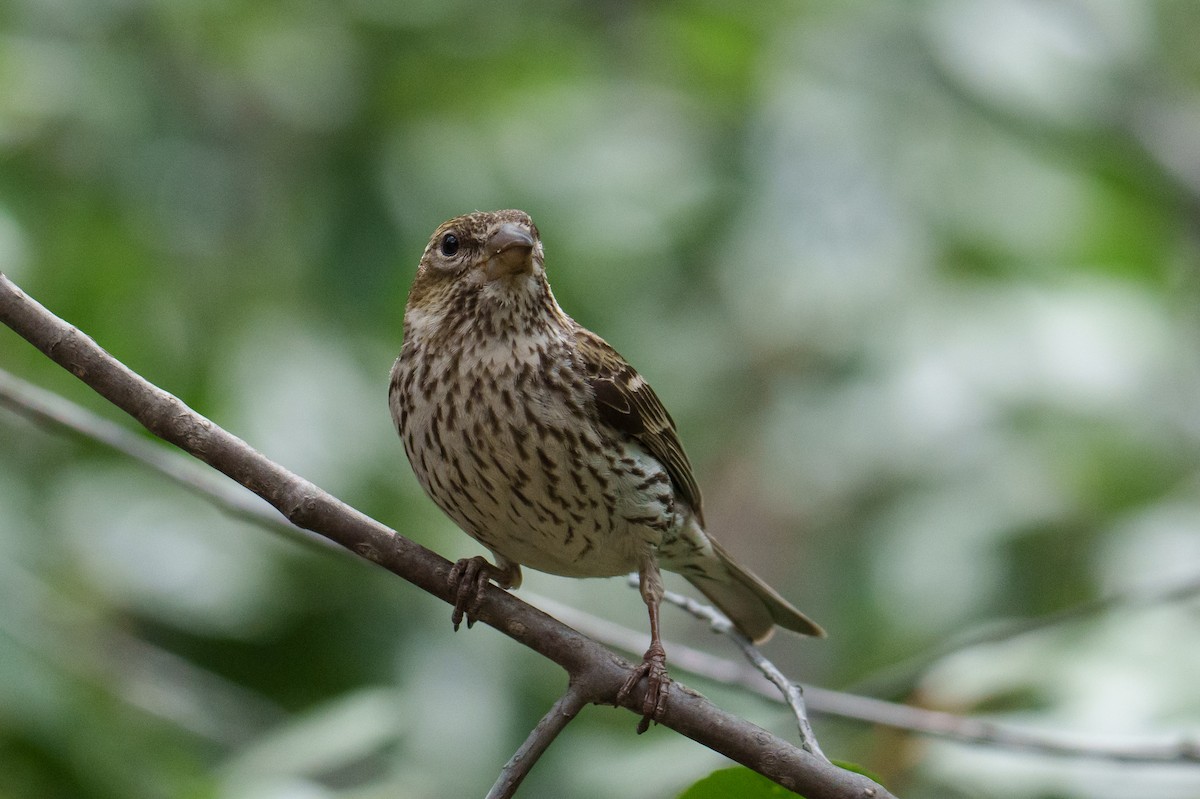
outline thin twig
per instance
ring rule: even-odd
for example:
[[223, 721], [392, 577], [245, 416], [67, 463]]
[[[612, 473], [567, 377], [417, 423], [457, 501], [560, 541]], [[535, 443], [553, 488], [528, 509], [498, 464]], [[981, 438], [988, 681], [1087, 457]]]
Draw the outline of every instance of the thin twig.
[[510, 799], [537, 761], [559, 734], [575, 717], [587, 702], [586, 696], [572, 683], [530, 733], [521, 746], [503, 768], [496, 782], [485, 799]]
[[1114, 592], [1035, 618], [998, 622], [962, 633], [909, 659], [893, 664], [852, 685], [854, 693], [881, 696], [906, 695], [911, 690], [916, 679], [934, 664], [957, 652], [982, 645], [1009, 641], [1055, 627], [1097, 616], [1117, 608], [1128, 609], [1159, 605], [1191, 598], [1200, 593], [1200, 574], [1174, 582], [1157, 583]]
[[255, 524], [295, 542], [329, 551], [345, 552], [328, 539], [292, 524], [273, 507], [243, 487], [201, 466], [193, 460], [186, 459], [75, 403], [0, 369], [0, 404], [40, 425], [57, 430], [68, 430], [85, 439], [102, 444], [149, 467], [184, 488], [211, 501], [213, 505], [231, 517]]
[[[197, 457], [262, 497], [293, 523], [328, 538], [446, 602], [455, 601], [448, 577], [452, 563], [365, 515], [274, 462], [115, 359], [82, 332], [52, 314], [0, 273], [0, 320], [157, 436]], [[721, 753], [789, 789], [813, 799], [887, 799], [891, 794], [865, 777], [833, 766], [741, 718], [724, 712], [697, 693], [673, 683], [661, 724]], [[590, 702], [614, 704], [632, 666], [612, 652], [497, 587], [488, 584], [483, 591], [476, 618], [563, 667]], [[628, 710], [640, 709], [645, 690], [641, 685], [619, 703]]]
[[809, 721], [805, 704], [804, 691], [800, 683], [790, 680], [747, 638], [735, 629], [731, 629], [727, 634], [742, 650], [747, 659], [774, 684], [781, 693], [796, 719], [802, 748], [817, 756], [828, 759], [819, 746], [814, 732]]
[[[666, 590], [662, 600], [681, 608], [701, 621], [706, 621], [714, 632], [726, 636], [736, 644], [750, 663], [774, 685], [792, 711], [797, 723], [802, 748], [819, 757], [828, 760], [819, 745], [807, 716], [802, 686], [784, 676], [782, 671], [763, 655], [754, 642], [737, 630], [728, 618], [714, 607], [679, 593]], [[631, 586], [637, 587], [637, 574], [632, 574], [626, 580]]]

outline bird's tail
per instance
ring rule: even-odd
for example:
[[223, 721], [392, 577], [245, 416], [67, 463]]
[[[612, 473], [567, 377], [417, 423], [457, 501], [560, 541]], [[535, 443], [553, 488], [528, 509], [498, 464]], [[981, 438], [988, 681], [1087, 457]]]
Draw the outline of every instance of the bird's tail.
[[719, 564], [705, 564], [715, 567], [702, 574], [690, 569], [683, 571], [685, 577], [726, 615], [740, 631], [755, 642], [760, 643], [768, 639], [777, 625], [805, 635], [824, 637], [824, 630], [792, 605], [759, 578], [739, 564], [709, 535], [713, 555]]

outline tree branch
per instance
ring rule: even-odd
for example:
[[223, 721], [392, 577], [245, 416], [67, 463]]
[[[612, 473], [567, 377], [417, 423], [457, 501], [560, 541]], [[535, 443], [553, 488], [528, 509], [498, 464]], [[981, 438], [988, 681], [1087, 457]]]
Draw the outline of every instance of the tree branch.
[[[811, 685], [805, 687], [808, 706], [815, 712], [970, 744], [1011, 748], [1049, 756], [1079, 757], [1133, 763], [1200, 763], [1200, 745], [1184, 739], [1160, 741], [1069, 738], [1060, 733], [1018, 727]], [[265, 503], [251, 498], [237, 484], [212, 478], [212, 473], [140, 438], [136, 434], [72, 402], [0, 370], [0, 403], [37, 423], [72, 432], [87, 440], [97, 441], [139, 461], [190, 490], [207, 498], [223, 511], [288, 538], [341, 553], [346, 552], [324, 538], [297, 527]], [[980, 642], [995, 642], [1128, 604], [1139, 605], [1166, 602], [1194, 595], [1200, 588], [1199, 576], [1170, 586], [1148, 586], [1083, 604], [1036, 619], [999, 627], [953, 640], [937, 652], [954, 652]], [[740, 686], [772, 701], [784, 701], [757, 670], [678, 643], [666, 642], [674, 668], [721, 683]], [[545, 597], [523, 591], [524, 599], [601, 643], [635, 655], [645, 648], [644, 634]], [[928, 664], [937, 658], [922, 657], [914, 662]], [[905, 674], [917, 666], [900, 664]]]
[[535, 727], [522, 745], [504, 767], [498, 779], [484, 799], [510, 799], [533, 766], [558, 735], [577, 714], [587, 702], [587, 698], [574, 684], [570, 684], [567, 691], [556, 702]]
[[[435, 553], [398, 534], [275, 463], [166, 392], [137, 375], [77, 329], [52, 314], [0, 273], [0, 319], [33, 345], [159, 437], [183, 449], [262, 497], [294, 524], [317, 533], [383, 567], [446, 602], [454, 602], [447, 579], [451, 564]], [[672, 683], [662, 724], [812, 799], [842, 799], [892, 796], [886, 790], [862, 776], [841, 769], [794, 746], [747, 721], [726, 713], [680, 683]], [[490, 584], [479, 607], [478, 619], [562, 666], [587, 702], [612, 704], [632, 665], [595, 642]], [[626, 699], [627, 710], [641, 708], [644, 688], [640, 687]]]

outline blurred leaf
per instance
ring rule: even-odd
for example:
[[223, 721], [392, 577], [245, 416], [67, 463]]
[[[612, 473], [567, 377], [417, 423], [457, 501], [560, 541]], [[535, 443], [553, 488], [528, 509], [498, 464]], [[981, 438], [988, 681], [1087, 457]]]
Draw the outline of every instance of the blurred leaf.
[[678, 799], [769, 799], [773, 797], [795, 797], [800, 795], [786, 789], [763, 776], [745, 767], [738, 766], [716, 771], [692, 785], [680, 795]]
[[831, 762], [838, 767], [864, 776], [881, 785], [883, 784], [882, 779], [876, 774], [862, 766], [856, 763], [834, 759]]

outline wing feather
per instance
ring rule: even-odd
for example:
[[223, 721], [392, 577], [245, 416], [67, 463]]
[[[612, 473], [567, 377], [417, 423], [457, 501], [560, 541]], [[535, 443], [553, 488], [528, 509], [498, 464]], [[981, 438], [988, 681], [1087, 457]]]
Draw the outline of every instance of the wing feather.
[[664, 465], [679, 496], [689, 504], [703, 528], [702, 498], [689, 461], [679, 439], [674, 421], [652, 388], [631, 365], [600, 337], [581, 327], [576, 327], [576, 338], [586, 376], [595, 396], [597, 411], [602, 422], [632, 437]]

